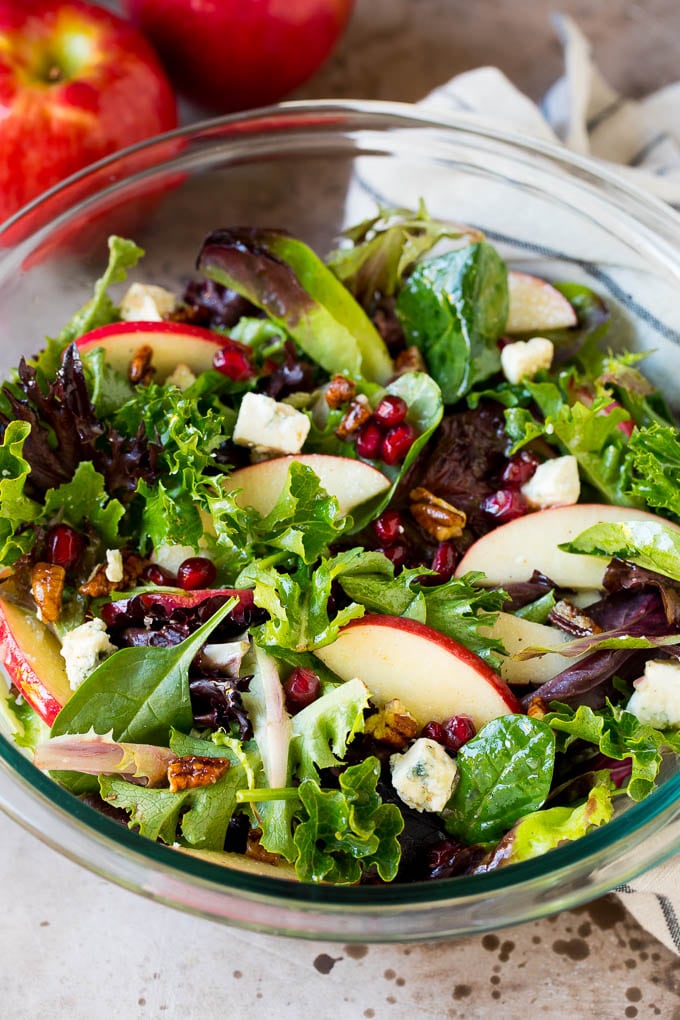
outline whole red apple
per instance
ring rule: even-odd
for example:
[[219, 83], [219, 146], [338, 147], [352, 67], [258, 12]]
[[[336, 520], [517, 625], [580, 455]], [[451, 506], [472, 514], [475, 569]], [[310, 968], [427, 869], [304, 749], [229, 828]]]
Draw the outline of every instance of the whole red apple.
[[219, 111], [226, 112], [267, 104], [280, 99], [311, 76], [328, 56], [351, 15], [355, 0], [176, 0], [125, 0], [127, 9], [135, 21], [154, 43], [178, 89], [191, 99]]
[[173, 92], [155, 53], [140, 32], [115, 15], [81, 0], [0, 0], [0, 222], [46, 189], [77, 170], [111, 152], [177, 125], [176, 105]]

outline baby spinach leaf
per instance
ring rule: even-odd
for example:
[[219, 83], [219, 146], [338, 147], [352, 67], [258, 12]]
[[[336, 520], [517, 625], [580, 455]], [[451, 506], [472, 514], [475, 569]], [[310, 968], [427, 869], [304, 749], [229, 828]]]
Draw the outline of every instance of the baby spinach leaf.
[[188, 671], [192, 661], [211, 633], [237, 603], [231, 598], [202, 626], [180, 644], [170, 647], [133, 647], [120, 649], [103, 662], [84, 681], [61, 710], [52, 727], [51, 736], [69, 733], [85, 733], [92, 729], [100, 733], [111, 733], [113, 740], [144, 743], [167, 744], [171, 727], [188, 730], [193, 722], [188, 681]]
[[419, 263], [401, 290], [397, 300], [397, 310], [408, 342], [421, 348], [431, 374], [440, 386], [445, 403], [453, 403], [462, 397], [478, 382], [487, 378], [500, 369], [500, 357], [497, 341], [504, 328], [508, 312], [507, 268], [494, 248], [485, 241]]
[[374, 757], [369, 757], [358, 764], [348, 768], [339, 777], [339, 790], [324, 790], [312, 779], [304, 779], [298, 790], [302, 807], [299, 811], [300, 822], [295, 830], [294, 841], [299, 853], [295, 866], [300, 881], [351, 884], [358, 882], [362, 874], [374, 868], [383, 881], [391, 881], [397, 873], [401, 852], [398, 836], [405, 824], [397, 805], [383, 804], [376, 787], [380, 774], [380, 762]]
[[491, 842], [498, 839], [522, 816], [541, 807], [550, 790], [555, 757], [555, 739], [550, 727], [545, 722], [522, 715], [506, 715], [487, 722], [475, 737], [462, 747], [457, 756], [459, 781], [443, 815], [447, 831], [470, 844]]

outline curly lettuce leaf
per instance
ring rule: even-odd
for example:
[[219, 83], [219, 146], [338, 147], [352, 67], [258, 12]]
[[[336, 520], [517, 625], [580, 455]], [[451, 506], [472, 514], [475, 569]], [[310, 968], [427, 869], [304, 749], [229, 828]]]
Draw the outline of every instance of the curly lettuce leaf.
[[675, 518], [680, 518], [680, 443], [677, 430], [669, 424], [654, 422], [648, 426], [634, 430], [628, 443], [628, 454], [632, 467], [631, 491], [634, 497], [642, 500], [650, 507], [665, 511]]
[[370, 309], [376, 295], [393, 296], [397, 291], [413, 266], [442, 240], [459, 238], [466, 235], [475, 240], [481, 240], [480, 232], [471, 228], [431, 219], [422, 199], [416, 212], [408, 209], [380, 207], [377, 214], [346, 230], [342, 235], [352, 246], [344, 245], [330, 253], [326, 260], [330, 269], [365, 308]]
[[[69, 322], [62, 328], [57, 340], [62, 349], [77, 338], [94, 329], [120, 319], [118, 309], [108, 292], [110, 287], [126, 280], [128, 270], [133, 269], [144, 255], [144, 251], [131, 240], [113, 235], [108, 238], [109, 258], [108, 264], [102, 276], [95, 283], [93, 297], [79, 309]], [[40, 367], [44, 369], [46, 365], [41, 362]]]
[[87, 525], [96, 530], [106, 547], [114, 547], [120, 544], [119, 526], [125, 512], [123, 505], [116, 499], [110, 499], [105, 489], [105, 479], [94, 467], [90, 461], [83, 461], [78, 466], [71, 480], [55, 489], [47, 490], [41, 520], [47, 522], [59, 518], [77, 529]]
[[680, 582], [680, 532], [660, 521], [632, 521], [600, 523], [587, 528], [572, 540], [559, 546], [563, 551], [596, 556], [609, 559], [616, 558], [633, 563], [643, 568]]
[[330, 690], [294, 716], [292, 722], [291, 758], [292, 772], [300, 778], [318, 780], [318, 770], [338, 766], [345, 757], [348, 744], [356, 734], [363, 731], [364, 713], [369, 704], [369, 692], [361, 680], [355, 678]]
[[555, 756], [555, 738], [549, 726], [542, 721], [521, 715], [505, 715], [489, 722], [480, 729], [479, 733], [460, 749], [457, 756], [458, 783], [443, 815], [446, 831], [470, 844], [491, 842], [498, 839], [522, 816], [541, 807], [550, 792]]
[[339, 777], [339, 790], [323, 790], [314, 779], [304, 779], [298, 790], [301, 804], [298, 816], [300, 820], [295, 831], [294, 840], [298, 853], [295, 863], [296, 874], [301, 881], [352, 884], [358, 882], [362, 875], [374, 869], [383, 881], [390, 881], [396, 876], [401, 854], [398, 838], [405, 824], [397, 805], [383, 803], [376, 789], [380, 774], [380, 763], [374, 756], [346, 769]]
[[631, 799], [639, 802], [653, 791], [662, 761], [662, 752], [666, 749], [680, 754], [680, 730], [663, 731], [639, 722], [637, 718], [623, 708], [607, 702], [605, 708], [596, 710], [583, 705], [574, 710], [563, 704], [555, 702], [551, 704], [551, 712], [545, 716], [543, 721], [557, 733], [557, 749], [564, 754], [576, 740], [591, 744], [607, 757], [618, 760], [631, 759], [632, 768], [626, 791]]
[[6, 427], [0, 448], [0, 564], [11, 565], [22, 555], [30, 550], [34, 541], [34, 533], [32, 529], [24, 530], [24, 525], [33, 523], [39, 519], [41, 512], [41, 506], [25, 493], [25, 486], [30, 474], [30, 465], [23, 455], [24, 445], [31, 431], [30, 423], [21, 421], [10, 421]]
[[8, 688], [4, 683], [0, 682], [0, 719], [4, 719], [11, 734], [11, 738], [17, 746], [33, 752], [38, 744], [49, 737], [49, 728], [25, 699], [12, 688]]

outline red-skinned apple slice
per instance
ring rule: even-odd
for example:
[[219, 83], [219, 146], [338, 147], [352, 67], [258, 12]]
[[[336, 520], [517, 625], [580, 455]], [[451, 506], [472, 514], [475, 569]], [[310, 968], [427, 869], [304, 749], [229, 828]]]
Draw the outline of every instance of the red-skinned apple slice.
[[284, 486], [290, 465], [293, 461], [310, 467], [318, 476], [322, 487], [332, 496], [337, 497], [341, 514], [347, 514], [355, 507], [387, 491], [391, 483], [380, 471], [361, 461], [350, 458], [321, 454], [304, 454], [295, 456], [285, 456], [251, 465], [233, 472], [229, 477], [230, 490], [242, 490], [236, 500], [242, 507], [251, 506], [264, 516], [273, 508]]
[[232, 612], [240, 611], [245, 612], [254, 606], [254, 592], [249, 589], [198, 589], [186, 592], [161, 590], [141, 592], [137, 595], [107, 603], [102, 610], [102, 616], [107, 626], [115, 626], [117, 619], [126, 613], [133, 598], [138, 598], [146, 611], [155, 607], [162, 607], [169, 613], [178, 608], [194, 608], [210, 598], [221, 597], [223, 602], [233, 597], [238, 598], [239, 604]]
[[45, 722], [51, 725], [59, 712], [72, 693], [66, 674], [64, 661], [60, 653], [60, 644], [55, 635], [37, 618], [5, 600], [0, 599], [0, 650], [4, 666], [10, 679], [25, 699]]
[[214, 354], [224, 346], [224, 339], [207, 329], [182, 323], [133, 321], [110, 324], [91, 331], [78, 339], [77, 345], [82, 355], [102, 347], [106, 353], [106, 358], [113, 368], [126, 375], [133, 355], [142, 346], [147, 345], [153, 350], [152, 365], [156, 370], [154, 380], [161, 382], [180, 364], [186, 364], [195, 375], [212, 368]]
[[520, 517], [493, 530], [473, 544], [458, 565], [456, 577], [470, 571], [482, 571], [486, 576], [483, 583], [493, 586], [528, 580], [535, 569], [542, 572], [559, 586], [578, 589], [599, 589], [609, 559], [563, 552], [559, 549], [559, 545], [570, 541], [583, 531], [598, 523], [614, 523], [629, 520], [643, 520], [660, 522], [679, 531], [678, 526], [642, 510], [618, 506], [593, 504], [576, 504], [568, 506], [555, 507]]
[[576, 313], [570, 302], [554, 287], [546, 281], [532, 275], [520, 272], [510, 272], [508, 276], [509, 296], [509, 311], [505, 329], [508, 334], [533, 333], [576, 326], [578, 321]]
[[367, 615], [348, 624], [333, 643], [315, 651], [318, 658], [345, 681], [358, 676], [368, 688], [373, 702], [380, 706], [397, 697], [422, 726], [431, 721], [441, 721], [458, 713], [470, 716], [478, 728], [490, 720], [502, 715], [521, 711], [518, 702], [503, 680], [476, 655], [452, 639], [425, 625], [407, 618], [383, 615]]

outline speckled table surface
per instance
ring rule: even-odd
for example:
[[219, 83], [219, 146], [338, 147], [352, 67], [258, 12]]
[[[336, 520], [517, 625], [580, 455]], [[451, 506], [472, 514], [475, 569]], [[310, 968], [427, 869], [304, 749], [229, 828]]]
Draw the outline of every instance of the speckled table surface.
[[[0, 822], [0, 872], [5, 876], [0, 904], [0, 1008], [4, 1020], [174, 1017], [206, 1019], [228, 1015], [329, 1020], [350, 1018], [463, 1017], [518, 1017], [539, 1011], [545, 1017], [609, 1018], [658, 1016], [680, 1020], [680, 966], [678, 959], [638, 926], [612, 895], [576, 910], [494, 934], [432, 944], [369, 946], [299, 942], [229, 930], [144, 900], [78, 868], [4, 818]], [[675, 0], [533, 0], [526, 4], [511, 0], [358, 0], [353, 24], [329, 64], [294, 98], [351, 97], [416, 100], [457, 72], [485, 63], [499, 65], [519, 87], [536, 99], [561, 71], [560, 51], [548, 17], [555, 8], [572, 14], [592, 40], [600, 66], [616, 88], [637, 96], [677, 79], [680, 47], [680, 4]]]

